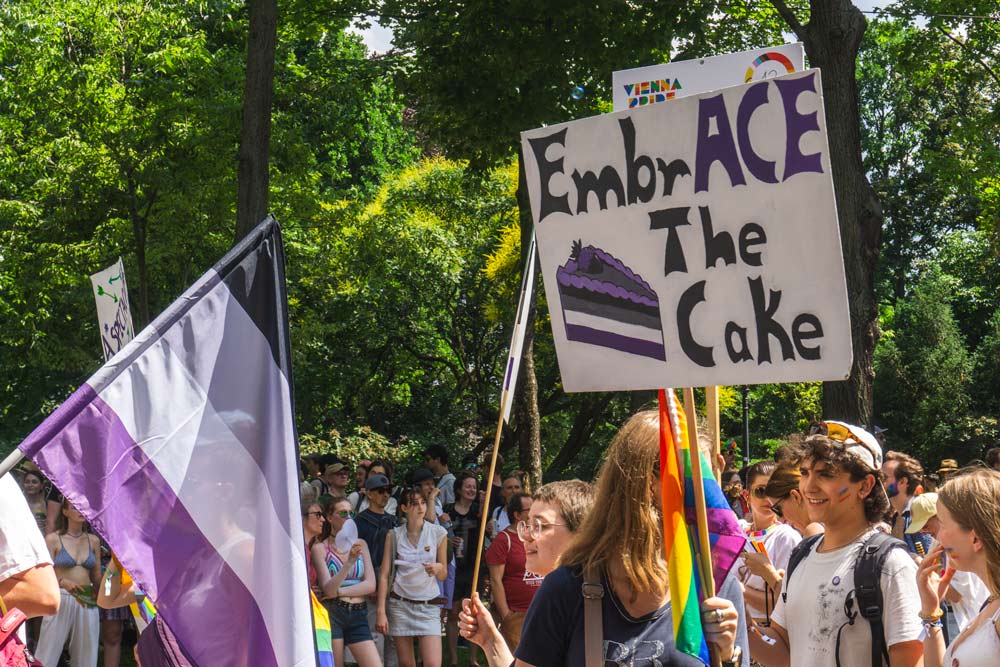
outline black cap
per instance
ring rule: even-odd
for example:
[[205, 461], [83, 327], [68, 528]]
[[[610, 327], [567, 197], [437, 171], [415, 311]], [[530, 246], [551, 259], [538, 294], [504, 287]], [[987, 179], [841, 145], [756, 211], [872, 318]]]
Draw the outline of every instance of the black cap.
[[434, 479], [433, 472], [426, 468], [418, 468], [411, 474], [411, 483], [415, 485], [419, 484], [429, 479]]
[[371, 476], [366, 480], [364, 485], [366, 490], [372, 490], [377, 488], [390, 487], [390, 480], [384, 475], [380, 474], [376, 474]]

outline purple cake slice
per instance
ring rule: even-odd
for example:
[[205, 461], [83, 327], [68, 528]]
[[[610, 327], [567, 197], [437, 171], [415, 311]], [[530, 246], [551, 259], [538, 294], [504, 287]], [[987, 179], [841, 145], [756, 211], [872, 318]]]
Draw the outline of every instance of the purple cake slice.
[[603, 250], [592, 246], [583, 247], [581, 240], [573, 243], [570, 259], [557, 269], [557, 281], [567, 339], [600, 346], [665, 361], [665, 348], [658, 296], [644, 280], [619, 260]]

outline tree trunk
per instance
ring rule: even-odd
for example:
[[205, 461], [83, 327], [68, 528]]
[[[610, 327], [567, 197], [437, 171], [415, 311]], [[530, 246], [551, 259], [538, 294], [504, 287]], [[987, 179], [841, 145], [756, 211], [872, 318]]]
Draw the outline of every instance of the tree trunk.
[[[537, 489], [542, 483], [540, 429], [540, 415], [538, 407], [538, 388], [533, 356], [533, 338], [537, 304], [537, 282], [540, 275], [540, 265], [536, 256], [535, 272], [536, 281], [528, 287], [529, 293], [525, 316], [525, 336], [519, 373], [519, 390], [515, 389], [516, 406], [518, 418], [517, 438], [520, 468], [528, 472], [532, 489]], [[522, 152], [519, 147], [518, 157], [519, 161], [518, 188], [516, 195], [518, 205], [521, 236], [521, 264], [524, 268], [533, 231], [533, 227]]]
[[248, 0], [249, 28], [243, 116], [238, 162], [236, 242], [244, 237], [265, 218], [268, 212], [269, 186], [269, 148], [277, 24], [277, 0]]
[[546, 478], [550, 480], [560, 475], [569, 463], [575, 459], [587, 444], [597, 424], [615, 395], [615, 393], [592, 393], [584, 394], [569, 434], [566, 441], [546, 471]]
[[804, 44], [811, 66], [822, 69], [823, 92], [832, 171], [835, 186], [852, 328], [853, 360], [850, 376], [845, 382], [825, 382], [823, 394], [823, 416], [861, 425], [869, 424], [873, 408], [874, 350], [879, 334], [877, 305], [875, 295], [875, 276], [882, 236], [882, 211], [876, 194], [867, 178], [862, 161], [858, 86], [856, 80], [856, 59], [868, 22], [850, 0], [811, 0], [810, 22], [804, 26], [799, 23], [782, 0], [771, 0]]
[[139, 331], [147, 325], [150, 321], [149, 286], [146, 252], [147, 244], [147, 217], [140, 214], [137, 198], [138, 198], [137, 185], [130, 172], [126, 177], [129, 217], [132, 224], [138, 274], [138, 300], [140, 322], [133, 322], [134, 331]]

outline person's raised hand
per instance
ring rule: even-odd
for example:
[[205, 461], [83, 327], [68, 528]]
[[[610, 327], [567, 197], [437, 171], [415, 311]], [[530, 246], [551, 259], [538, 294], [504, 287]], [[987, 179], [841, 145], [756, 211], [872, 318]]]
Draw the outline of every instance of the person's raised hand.
[[940, 608], [940, 603], [955, 573], [955, 569], [949, 569], [941, 576], [940, 569], [944, 552], [944, 547], [938, 543], [924, 558], [918, 567], [916, 581], [921, 601], [921, 612], [927, 616], [934, 616]]

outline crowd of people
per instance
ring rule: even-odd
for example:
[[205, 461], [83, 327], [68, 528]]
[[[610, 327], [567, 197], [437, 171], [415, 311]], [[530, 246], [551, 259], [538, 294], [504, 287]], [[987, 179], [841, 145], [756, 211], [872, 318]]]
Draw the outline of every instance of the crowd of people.
[[[522, 471], [504, 471], [487, 480], [475, 458], [465, 457], [457, 467], [445, 446], [429, 446], [407, 475], [398, 477], [389, 460], [364, 461], [353, 466], [331, 454], [302, 459], [301, 506], [310, 585], [329, 616], [335, 664], [368, 667], [458, 664], [459, 651], [468, 649], [468, 664], [517, 667], [571, 665], [696, 665], [698, 661], [676, 649], [666, 563], [659, 479], [659, 413], [645, 410], [627, 420], [609, 447], [595, 481], [556, 481], [531, 489]], [[772, 458], [735, 470], [731, 455], [712, 458], [714, 473], [747, 535], [746, 547], [715, 596], [701, 602], [700, 616], [705, 638], [722, 665], [807, 666], [975, 667], [1000, 664], [1000, 447], [986, 452], [985, 461], [962, 468], [949, 459], [932, 475], [912, 455], [883, 449], [883, 442], [863, 428], [828, 420], [789, 440]], [[27, 639], [43, 665], [56, 666], [67, 648], [71, 667], [96, 667], [102, 645], [104, 667], [119, 666], [123, 629], [135, 622], [141, 640], [170, 645], [170, 631], [79, 512], [30, 465], [19, 470], [20, 490], [10, 474], [0, 480], [0, 597], [29, 616]], [[488, 528], [482, 552], [478, 552], [479, 526], [485, 515]], [[144, 658], [143, 664], [183, 664]]]

